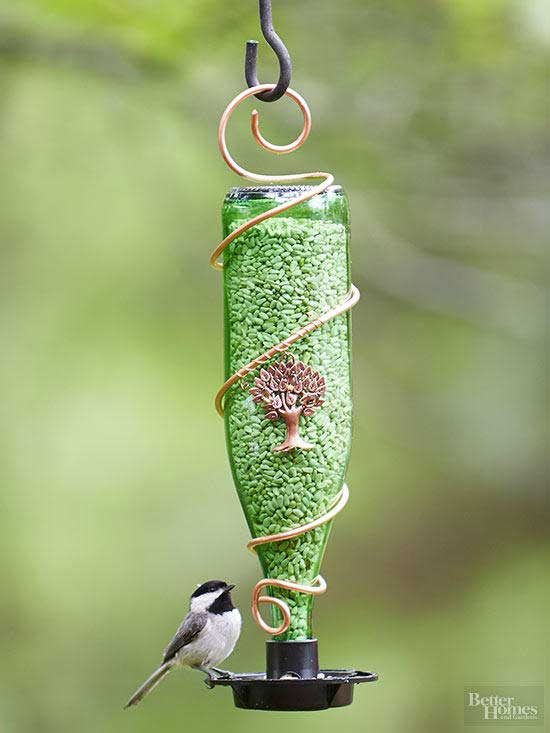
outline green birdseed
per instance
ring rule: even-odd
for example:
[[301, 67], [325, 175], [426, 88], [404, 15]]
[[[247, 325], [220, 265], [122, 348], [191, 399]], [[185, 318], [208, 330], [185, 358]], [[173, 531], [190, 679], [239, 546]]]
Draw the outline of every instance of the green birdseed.
[[[325, 513], [342, 486], [348, 462], [351, 437], [350, 316], [342, 314], [291, 346], [290, 352], [325, 377], [327, 386], [324, 404], [310, 417], [301, 416], [299, 430], [301, 438], [314, 445], [312, 450], [295, 449], [286, 453], [272, 451], [285, 438], [285, 420], [268, 421], [261, 406], [254, 403], [250, 392], [235, 385], [225, 397], [225, 418], [227, 441], [233, 476], [251, 533], [254, 537], [288, 530], [309, 522]], [[226, 351], [226, 371], [228, 376], [303, 325], [342, 301], [349, 289], [348, 231], [346, 225], [332, 221], [292, 217], [287, 214], [269, 219], [242, 234], [225, 251], [224, 266]], [[318, 573], [332, 523], [328, 523], [295, 539], [259, 546], [258, 553], [265, 576], [311, 584]], [[272, 595], [286, 600], [291, 611], [291, 626], [281, 639], [294, 640], [312, 638], [311, 617], [314, 596], [272, 588]], [[225, 235], [253, 216], [226, 221]], [[272, 622], [277, 626], [282, 619], [278, 610], [272, 606]], [[246, 380], [247, 387], [252, 385], [256, 372]]]

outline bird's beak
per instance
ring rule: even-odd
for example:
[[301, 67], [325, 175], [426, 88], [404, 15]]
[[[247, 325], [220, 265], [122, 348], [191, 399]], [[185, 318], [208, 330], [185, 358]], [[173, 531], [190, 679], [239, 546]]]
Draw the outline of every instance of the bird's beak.
[[235, 584], [230, 584], [226, 586], [226, 591], [230, 591], [234, 589], [235, 588]]

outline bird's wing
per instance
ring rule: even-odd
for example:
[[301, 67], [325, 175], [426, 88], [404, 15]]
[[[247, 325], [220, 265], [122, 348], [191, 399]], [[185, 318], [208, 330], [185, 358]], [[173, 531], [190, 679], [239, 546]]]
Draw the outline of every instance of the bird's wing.
[[197, 637], [200, 632], [204, 629], [208, 619], [208, 614], [205, 612], [190, 614], [186, 617], [178, 629], [175, 635], [164, 651], [163, 663], [171, 660], [181, 648], [187, 645]]

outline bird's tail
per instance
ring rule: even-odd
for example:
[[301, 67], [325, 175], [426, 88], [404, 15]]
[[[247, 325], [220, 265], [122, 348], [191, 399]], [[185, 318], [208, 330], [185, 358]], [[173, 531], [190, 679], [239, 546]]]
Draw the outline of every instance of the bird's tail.
[[165, 663], [155, 670], [150, 676], [138, 689], [133, 695], [125, 706], [125, 709], [139, 703], [164, 677], [171, 669], [171, 664]]

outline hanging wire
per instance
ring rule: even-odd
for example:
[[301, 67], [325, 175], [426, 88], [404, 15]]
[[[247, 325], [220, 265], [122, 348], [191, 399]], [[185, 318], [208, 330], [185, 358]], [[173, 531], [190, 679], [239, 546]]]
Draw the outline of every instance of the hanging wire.
[[[291, 82], [292, 66], [289, 52], [283, 42], [274, 29], [273, 25], [271, 0], [259, 0], [259, 9], [261, 29], [264, 37], [275, 53], [279, 62], [279, 80], [272, 90], [255, 94], [256, 98], [265, 102], [272, 102], [281, 98], [286, 92]], [[249, 88], [261, 85], [257, 75], [258, 41], [251, 40], [246, 43], [245, 68], [245, 78]]]

